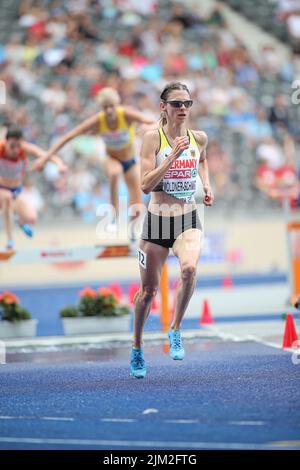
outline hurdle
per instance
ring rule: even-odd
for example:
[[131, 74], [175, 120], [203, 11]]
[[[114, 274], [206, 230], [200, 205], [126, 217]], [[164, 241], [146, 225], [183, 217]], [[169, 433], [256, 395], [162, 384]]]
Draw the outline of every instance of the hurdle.
[[[105, 259], [110, 258], [120, 258], [137, 257], [137, 250], [132, 250], [130, 246], [123, 242], [118, 243], [101, 245], [88, 245], [69, 247], [57, 247], [35, 248], [20, 250], [0, 251], [0, 267], [8, 264], [12, 265], [25, 264], [51, 264], [73, 262], [81, 262]], [[170, 318], [169, 301], [168, 270], [167, 261], [163, 266], [160, 286], [161, 308], [160, 319], [162, 331], [167, 331]]]
[[135, 256], [131, 252], [128, 244], [121, 243], [123, 244], [105, 245], [77, 246], [78, 247], [59, 247], [37, 248], [30, 249], [5, 251], [0, 252], [0, 262], [13, 264], [28, 263], [33, 264], [40, 263], [44, 264], [64, 262], [81, 261], [88, 261], [111, 257], [120, 257]]
[[290, 205], [290, 199], [287, 194], [284, 194], [283, 205], [283, 209], [284, 217], [286, 228], [286, 238], [288, 261], [288, 282], [290, 289], [290, 300], [292, 304], [300, 297], [300, 220], [295, 219], [292, 213]]
[[292, 299], [292, 303], [294, 303], [294, 299], [298, 299], [300, 296], [300, 221], [292, 221], [287, 224], [287, 228], [289, 239], [291, 256], [290, 257], [290, 262], [292, 277], [291, 275]]

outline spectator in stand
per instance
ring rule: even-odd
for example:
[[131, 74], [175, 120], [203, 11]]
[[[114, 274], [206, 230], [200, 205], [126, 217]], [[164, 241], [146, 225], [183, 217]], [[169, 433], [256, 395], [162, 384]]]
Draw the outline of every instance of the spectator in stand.
[[252, 60], [248, 59], [247, 58], [244, 62], [238, 63], [238, 61], [236, 61], [235, 66], [235, 71], [236, 81], [239, 86], [246, 87], [252, 87], [256, 85], [258, 81], [259, 77], [255, 66]]
[[254, 113], [251, 109], [251, 105], [249, 101], [245, 95], [241, 95], [233, 98], [231, 102], [230, 106], [227, 110], [225, 118], [225, 122], [228, 127], [237, 132], [245, 133], [247, 132], [247, 128], [254, 118]]
[[277, 0], [278, 5], [277, 8], [277, 14], [279, 19], [285, 21], [290, 15], [299, 10], [300, 10], [300, 0]]
[[276, 171], [270, 166], [268, 161], [261, 159], [261, 162], [256, 169], [255, 182], [256, 187], [264, 194], [269, 197], [271, 192], [276, 186]]
[[251, 146], [255, 146], [265, 139], [269, 139], [272, 135], [272, 127], [267, 119], [267, 115], [265, 109], [261, 107], [256, 109], [256, 114], [253, 120], [248, 123], [247, 130], [247, 134], [248, 140]]
[[100, 183], [96, 183], [91, 190], [79, 190], [75, 192], [74, 197], [74, 207], [84, 221], [88, 222], [95, 221], [97, 213], [97, 208], [102, 204], [106, 204], [109, 197], [108, 191], [105, 191]]
[[299, 182], [297, 176], [297, 172], [295, 164], [295, 158], [293, 144], [290, 140], [290, 136], [287, 134], [284, 141], [284, 148], [281, 149], [277, 143], [272, 139], [266, 139], [265, 143], [258, 147], [257, 153], [262, 163], [257, 167], [256, 174], [256, 185], [260, 191], [264, 192], [269, 197], [277, 200], [281, 202], [287, 197], [288, 197], [292, 205], [297, 205], [299, 194]]
[[50, 85], [48, 89], [47, 87], [43, 92], [41, 96], [41, 100], [47, 107], [51, 108], [56, 112], [62, 112], [65, 106], [66, 102], [66, 93], [64, 90], [62, 85], [57, 81], [53, 81]]
[[293, 51], [298, 54], [300, 54], [300, 7], [298, 12], [289, 16], [287, 20], [287, 26], [289, 34], [291, 38], [291, 40], [293, 47]]
[[223, 12], [224, 8], [223, 4], [220, 2], [216, 2], [212, 10], [209, 15], [206, 19], [206, 23], [209, 25], [214, 26], [221, 28], [225, 26], [226, 22]]
[[288, 197], [291, 206], [294, 207], [298, 206], [299, 192], [300, 185], [297, 176], [296, 170], [291, 164], [285, 163], [284, 165], [275, 171], [275, 182], [273, 186], [269, 190], [267, 194], [270, 198], [275, 199], [282, 203]]
[[260, 51], [259, 68], [260, 66], [261, 73], [263, 76], [268, 77], [271, 75], [275, 75], [280, 72], [281, 62], [281, 58], [278, 56], [276, 48], [273, 46], [268, 44], [263, 46]]
[[173, 3], [171, 7], [170, 17], [170, 22], [172, 23], [176, 23], [181, 25], [182, 29], [186, 29], [190, 28], [198, 22], [201, 22], [200, 18], [197, 18], [197, 15], [194, 15], [190, 12], [180, 3]]
[[209, 170], [211, 177], [211, 182], [213, 190], [215, 197], [223, 197], [230, 184], [231, 179], [231, 175], [233, 168], [228, 154], [221, 149], [220, 144], [217, 140], [211, 140], [208, 146], [207, 151], [207, 158]]
[[288, 110], [288, 102], [286, 96], [282, 94], [280, 94], [275, 97], [274, 102], [270, 110], [269, 117], [269, 121], [273, 129], [274, 134], [277, 138], [281, 135], [282, 131], [290, 130], [291, 127]]
[[[173, 78], [184, 79], [189, 84], [194, 100], [190, 123], [191, 127], [201, 127], [213, 136], [225, 138], [226, 151], [235, 158], [236, 147], [230, 148], [232, 135], [237, 132], [242, 134], [252, 146], [264, 144], [272, 126], [274, 137], [284, 144], [283, 132], [287, 129], [298, 141], [300, 133], [289, 114], [292, 106], [289, 99], [273, 97], [277, 91], [263, 89], [264, 82], [274, 81], [274, 89], [291, 82], [299, 76], [299, 56], [291, 54], [291, 59], [284, 59], [277, 52], [276, 44], [264, 47], [258, 57], [253, 55], [247, 44], [242, 43], [226, 21], [221, 2], [216, 2], [210, 13], [196, 7], [201, 2], [194, 2], [193, 11], [187, 3], [129, 0], [103, 2], [99, 0], [42, 0], [22, 0], [19, 12], [18, 26], [0, 49], [0, 62], [1, 78], [6, 84], [7, 100], [5, 106], [0, 104], [0, 125], [5, 120], [16, 122], [23, 128], [27, 140], [48, 148], [51, 139], [62, 136], [59, 128], [69, 129], [98, 111], [95, 98], [102, 88], [111, 87], [118, 91], [125, 105], [134, 107], [156, 118], [157, 91]], [[59, 199], [66, 205], [75, 196], [67, 185], [72, 177], [72, 172], [55, 182], [61, 189], [59, 197], [53, 194], [52, 183], [41, 186], [46, 201], [55, 200], [54, 206], [59, 209]], [[284, 21], [299, 13], [299, 0], [279, 0], [279, 11]], [[76, 141], [68, 149], [68, 160], [73, 161], [77, 146]], [[275, 99], [271, 111], [266, 110], [271, 96]], [[88, 134], [85, 138], [85, 149], [91, 148]], [[234, 193], [233, 184], [225, 192]], [[102, 147], [98, 146], [98, 155], [102, 155]], [[49, 168], [50, 180], [54, 172]], [[95, 171], [88, 165], [87, 172]], [[113, 31], [117, 23], [119, 30]], [[264, 116], [268, 112], [268, 123]]]
[[283, 149], [276, 141], [273, 137], [268, 137], [263, 140], [258, 146], [256, 150], [257, 158], [262, 161], [274, 170], [278, 169], [283, 165], [284, 161], [284, 154]]

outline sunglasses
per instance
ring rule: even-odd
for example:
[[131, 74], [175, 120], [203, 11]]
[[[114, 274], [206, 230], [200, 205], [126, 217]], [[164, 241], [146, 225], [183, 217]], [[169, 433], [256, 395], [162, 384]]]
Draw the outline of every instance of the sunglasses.
[[166, 103], [170, 104], [173, 108], [181, 108], [183, 104], [185, 107], [186, 108], [190, 108], [192, 106], [193, 102], [193, 100], [175, 100], [169, 101], [165, 100], [165, 104]]

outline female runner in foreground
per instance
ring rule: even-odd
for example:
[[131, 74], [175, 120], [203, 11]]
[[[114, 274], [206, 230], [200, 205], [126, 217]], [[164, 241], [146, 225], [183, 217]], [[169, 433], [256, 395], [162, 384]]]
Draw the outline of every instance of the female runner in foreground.
[[124, 107], [120, 105], [120, 97], [116, 90], [109, 88], [103, 88], [98, 95], [102, 111], [87, 119], [73, 129], [57, 142], [48, 152], [46, 157], [33, 165], [33, 169], [42, 169], [44, 164], [52, 155], [57, 153], [66, 143], [78, 136], [89, 131], [95, 133], [99, 133], [105, 142], [107, 155], [104, 162], [104, 166], [108, 179], [110, 187], [110, 199], [117, 216], [118, 210], [118, 181], [122, 171], [129, 192], [130, 206], [137, 204], [142, 204], [142, 197], [140, 181], [140, 172], [135, 153], [134, 143], [135, 123], [139, 123], [153, 125], [157, 122], [136, 110], [128, 107]]
[[186, 128], [186, 122], [192, 102], [187, 86], [179, 82], [168, 84], [161, 94], [161, 127], [157, 130], [150, 131], [144, 135], [141, 153], [141, 169], [142, 189], [145, 194], [152, 193], [143, 228], [142, 237], [139, 247], [139, 256], [141, 287], [135, 298], [134, 326], [133, 345], [131, 355], [131, 374], [138, 379], [146, 376], [146, 367], [143, 351], [142, 335], [145, 322], [149, 314], [152, 301], [158, 291], [162, 268], [171, 247], [179, 261], [181, 270], [181, 276], [176, 295], [176, 304], [174, 318], [168, 333], [171, 357], [176, 360], [182, 360], [185, 355], [180, 332], [181, 322], [195, 287], [197, 264], [200, 256], [202, 228], [194, 198], [197, 175], [201, 178], [205, 195], [204, 203], [207, 207], [213, 204], [213, 195], [210, 185], [206, 155], [207, 137], [205, 133], [200, 131], [192, 131]]
[[[27, 163], [27, 154], [37, 158], [41, 158], [45, 156], [46, 152], [36, 145], [23, 141], [22, 131], [16, 127], [9, 127], [6, 134], [6, 139], [0, 142], [0, 206], [3, 210], [5, 229], [7, 241], [6, 246], [6, 250], [12, 250], [14, 246], [12, 225], [14, 212], [17, 214], [19, 226], [28, 237], [33, 237], [33, 230], [32, 225], [36, 224], [37, 216], [36, 212], [22, 195], [22, 185]], [[67, 171], [67, 166], [57, 157], [53, 155], [52, 161], [57, 164], [61, 172]]]

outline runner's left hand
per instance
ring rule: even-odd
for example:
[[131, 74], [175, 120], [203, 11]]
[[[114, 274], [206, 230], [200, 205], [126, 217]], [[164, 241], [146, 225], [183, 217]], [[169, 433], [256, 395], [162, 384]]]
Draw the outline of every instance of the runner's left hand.
[[214, 197], [212, 190], [210, 186], [204, 186], [203, 188], [205, 195], [204, 199], [203, 200], [204, 205], [209, 206], [213, 205]]

